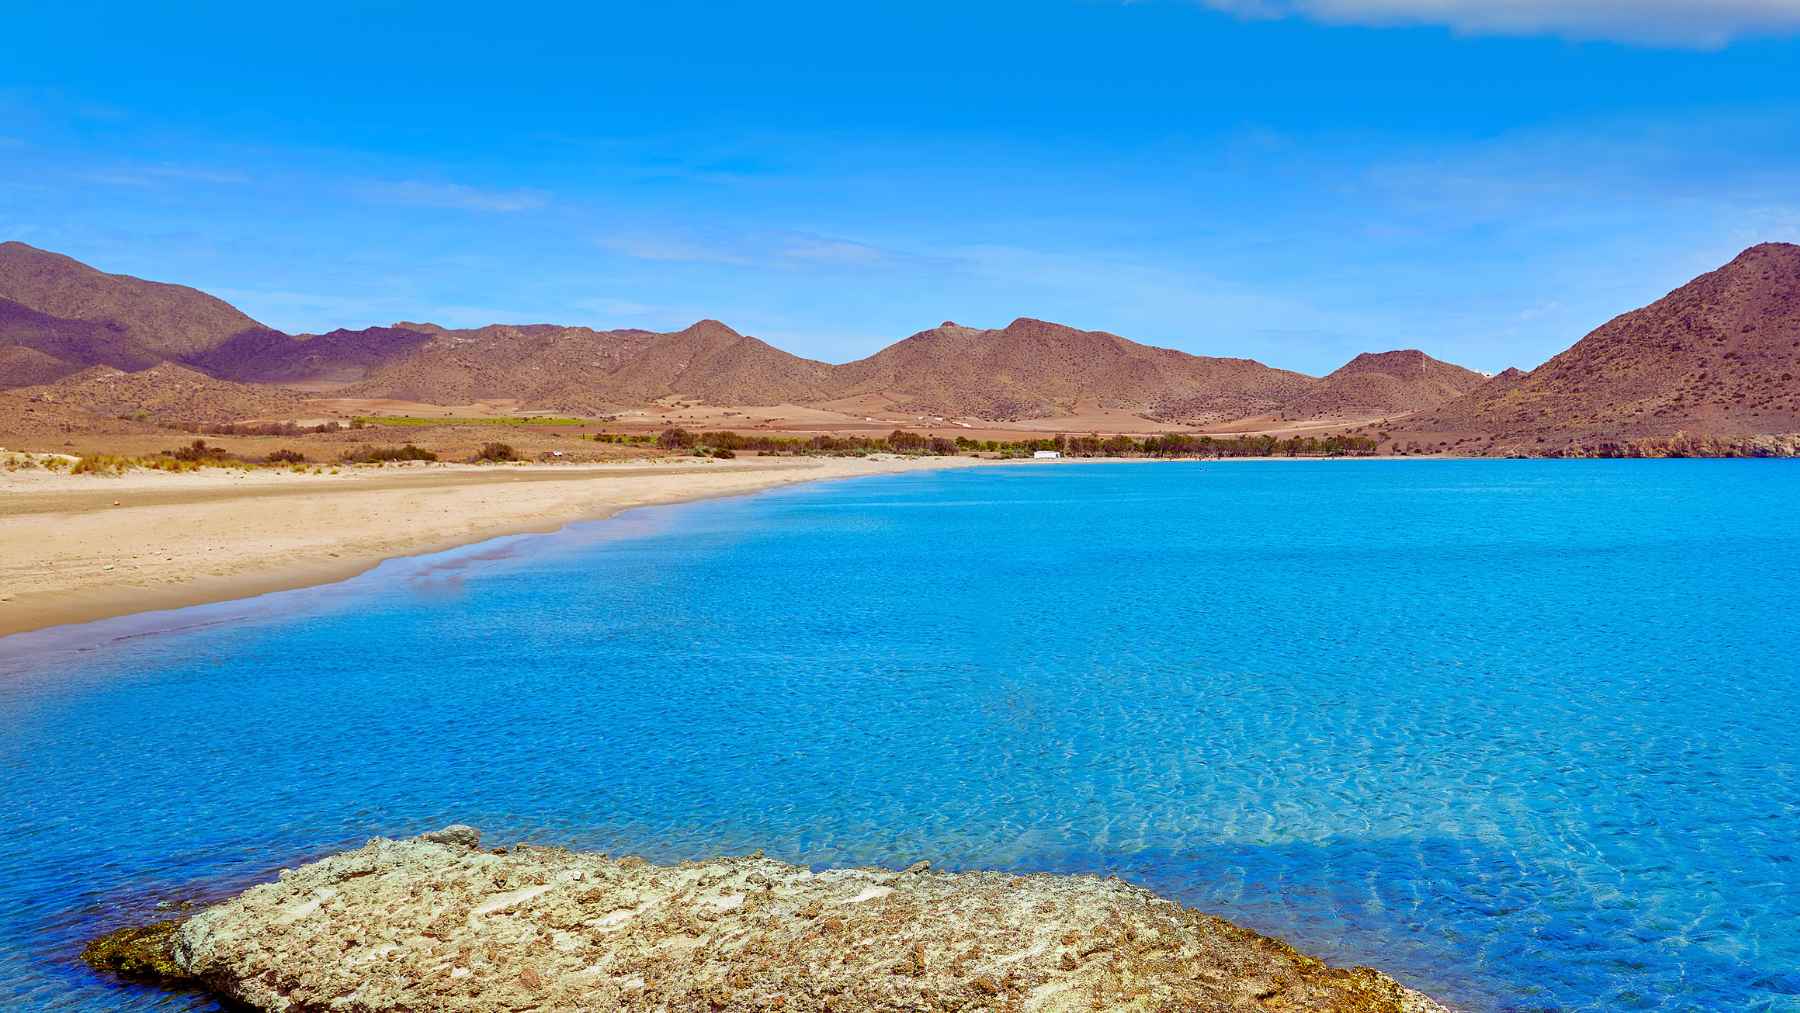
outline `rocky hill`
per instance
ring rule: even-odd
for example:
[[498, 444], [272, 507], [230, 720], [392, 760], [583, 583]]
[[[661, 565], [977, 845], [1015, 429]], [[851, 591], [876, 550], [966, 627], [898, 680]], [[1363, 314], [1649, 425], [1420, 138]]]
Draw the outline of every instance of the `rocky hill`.
[[869, 357], [832, 370], [832, 398], [880, 397], [899, 409], [1004, 421], [1071, 413], [1083, 405], [1185, 419], [1211, 419], [1250, 414], [1279, 405], [1317, 382], [1308, 376], [1268, 367], [1252, 360], [1206, 357], [1140, 344], [1106, 332], [1084, 330], [1023, 317], [1000, 329], [976, 329], [949, 322], [905, 339]]
[[816, 401], [829, 397], [835, 368], [824, 363], [800, 358], [752, 337], [745, 336], [716, 320], [703, 320], [684, 330], [653, 336], [636, 354], [625, 361], [607, 380], [607, 392], [624, 403], [639, 403], [669, 396], [679, 396], [717, 404], [767, 405]]
[[0, 391], [0, 447], [15, 449], [60, 450], [68, 438], [78, 436], [127, 436], [166, 435], [167, 431], [146, 423], [95, 414], [73, 403], [45, 399], [24, 391]]
[[95, 366], [46, 385], [21, 388], [13, 392], [39, 404], [69, 406], [98, 416], [174, 425], [227, 423], [251, 418], [287, 420], [305, 415], [305, 394], [276, 386], [242, 384], [218, 379], [192, 369], [169, 363], [162, 363], [145, 370], [126, 372], [107, 366]]
[[13, 387], [53, 380], [98, 364], [123, 369], [143, 369], [162, 360], [161, 356], [132, 339], [123, 325], [110, 321], [73, 320], [48, 314], [9, 299], [0, 298], [0, 387]]
[[312, 384], [341, 385], [365, 379], [375, 369], [404, 359], [432, 340], [430, 333], [395, 325], [354, 330], [339, 329], [320, 335], [289, 335], [271, 330], [242, 331], [218, 346], [185, 361], [217, 377], [251, 383]]
[[1649, 306], [1618, 316], [1530, 373], [1501, 376], [1457, 399], [1407, 421], [1396, 437], [1429, 445], [1442, 442], [1527, 451], [1573, 444], [1669, 437], [1679, 433], [1713, 438], [1800, 432], [1800, 245], [1766, 244], [1750, 248], [1725, 266], [1690, 282]]
[[397, 335], [424, 334], [427, 340], [403, 349], [408, 339], [395, 340], [397, 354], [370, 369], [363, 380], [338, 392], [339, 396], [393, 398], [439, 404], [466, 404], [486, 398], [516, 398], [537, 406], [569, 411], [603, 412], [618, 405], [609, 388], [611, 375], [650, 343], [654, 335], [642, 330], [599, 331], [588, 328], [551, 325], [492, 325], [478, 329], [450, 330], [428, 324], [399, 323], [388, 330]]
[[[268, 329], [222, 300], [185, 286], [146, 281], [125, 275], [106, 274], [70, 258], [16, 242], [0, 243], [0, 297], [49, 317], [102, 325], [117, 338], [121, 354], [146, 352], [159, 359], [177, 360], [200, 355], [247, 331], [264, 331]], [[78, 365], [119, 364], [97, 352]], [[93, 331], [93, 338], [104, 337], [103, 331]]]
[[1482, 374], [1432, 357], [1419, 350], [1410, 349], [1376, 353], [1362, 353], [1283, 406], [1282, 414], [1296, 418], [1365, 417], [1375, 414], [1398, 414], [1423, 410], [1454, 399], [1482, 385], [1487, 379]]

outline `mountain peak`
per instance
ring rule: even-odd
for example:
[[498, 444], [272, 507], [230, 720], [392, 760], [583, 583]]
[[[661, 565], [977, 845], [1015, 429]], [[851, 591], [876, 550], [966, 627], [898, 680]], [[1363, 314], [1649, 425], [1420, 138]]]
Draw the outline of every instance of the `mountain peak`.
[[706, 318], [696, 322], [688, 327], [673, 333], [701, 337], [728, 337], [735, 338], [744, 337], [741, 333], [719, 320], [712, 318]]

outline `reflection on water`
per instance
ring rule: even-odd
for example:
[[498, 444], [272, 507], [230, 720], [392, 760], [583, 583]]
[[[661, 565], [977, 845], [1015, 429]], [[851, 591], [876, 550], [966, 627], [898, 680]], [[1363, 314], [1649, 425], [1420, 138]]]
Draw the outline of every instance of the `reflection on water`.
[[460, 819], [507, 837], [677, 858], [756, 849], [808, 864], [906, 864], [1115, 873], [1345, 962], [1371, 963], [1470, 1008], [1777, 1008], [1800, 1001], [1800, 739], [1789, 726], [1800, 697], [1790, 575], [1800, 571], [1800, 537], [1787, 519], [1800, 471], [1776, 462], [1374, 462], [1025, 468], [895, 476], [674, 508], [392, 564], [344, 585], [7, 641], [0, 648], [0, 816], [15, 838], [0, 856], [0, 1007], [37, 1009], [181, 1008], [205, 1002], [116, 989], [71, 965], [82, 938], [171, 901], [227, 891], [310, 855]]

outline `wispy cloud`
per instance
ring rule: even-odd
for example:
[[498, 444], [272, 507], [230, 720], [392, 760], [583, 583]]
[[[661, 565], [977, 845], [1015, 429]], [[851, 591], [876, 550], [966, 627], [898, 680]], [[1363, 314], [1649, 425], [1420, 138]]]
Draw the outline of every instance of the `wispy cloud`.
[[243, 173], [229, 170], [201, 167], [173, 165], [159, 165], [142, 170], [149, 176], [165, 179], [231, 185], [251, 183], [251, 177]]
[[744, 266], [754, 263], [752, 258], [726, 245], [700, 241], [674, 236], [656, 236], [641, 234], [605, 236], [597, 242], [602, 248], [631, 258], [650, 261], [684, 263], [706, 263]]
[[132, 166], [90, 171], [80, 175], [84, 181], [103, 185], [122, 186], [151, 186], [165, 182], [194, 182], [227, 185], [237, 185], [251, 182], [250, 176], [237, 172], [199, 167], [166, 164], [151, 166]]
[[514, 213], [540, 209], [549, 203], [549, 194], [535, 189], [488, 189], [461, 184], [408, 180], [369, 184], [362, 188], [365, 196], [388, 203], [495, 213]]
[[597, 240], [601, 248], [636, 259], [663, 262], [713, 264], [751, 267], [865, 267], [894, 259], [895, 254], [869, 243], [804, 232], [785, 231], [712, 237], [695, 237], [677, 232], [665, 235], [640, 232], [607, 236]]
[[590, 297], [572, 301], [571, 306], [609, 318], [624, 318], [637, 319], [661, 315], [666, 312], [664, 307], [626, 299], [610, 297]]
[[1305, 17], [1327, 23], [1375, 26], [1437, 25], [1468, 34], [1521, 35], [1549, 34], [1572, 38], [1697, 48], [1718, 48], [1744, 36], [1800, 32], [1800, 0], [1198, 0], [1205, 6], [1253, 19]]
[[813, 236], [798, 236], [791, 239], [781, 250], [781, 255], [794, 260], [853, 265], [868, 265], [884, 259], [884, 252], [875, 246], [852, 241]]

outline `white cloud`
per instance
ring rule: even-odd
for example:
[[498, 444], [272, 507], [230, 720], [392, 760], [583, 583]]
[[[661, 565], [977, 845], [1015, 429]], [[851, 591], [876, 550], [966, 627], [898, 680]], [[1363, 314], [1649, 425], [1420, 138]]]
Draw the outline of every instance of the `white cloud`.
[[869, 264], [883, 259], [883, 252], [878, 248], [865, 244], [851, 241], [809, 236], [798, 236], [791, 240], [782, 251], [783, 256], [798, 260], [842, 264]]
[[752, 263], [750, 258], [724, 246], [698, 242], [682, 238], [645, 235], [616, 235], [602, 238], [597, 241], [602, 248], [636, 259], [661, 262], [745, 265]]
[[637, 259], [662, 262], [720, 264], [733, 266], [842, 268], [874, 265], [893, 258], [891, 252], [866, 243], [803, 232], [780, 232], [694, 237], [682, 234], [657, 235], [646, 233], [617, 234], [596, 240], [603, 249]]
[[613, 297], [593, 297], [573, 300], [571, 306], [610, 318], [626, 318], [637, 319], [662, 315], [666, 312], [664, 307], [632, 300]]
[[1742, 36], [1800, 32], [1800, 0], [1199, 0], [1202, 5], [1248, 18], [1306, 17], [1327, 23], [1379, 26], [1402, 25], [1437, 25], [1468, 34], [1528, 35], [1549, 34], [1574, 38], [1702, 48], [1719, 48]]
[[548, 202], [548, 195], [541, 191], [528, 189], [506, 190], [485, 189], [460, 184], [407, 181], [375, 184], [365, 187], [365, 193], [379, 200], [418, 206], [501, 213], [528, 211], [544, 207]]
[[160, 181], [172, 181], [220, 184], [242, 184], [250, 182], [250, 178], [242, 173], [168, 164], [153, 166], [140, 166], [98, 170], [82, 174], [85, 181], [104, 185], [121, 186], [151, 186]]

